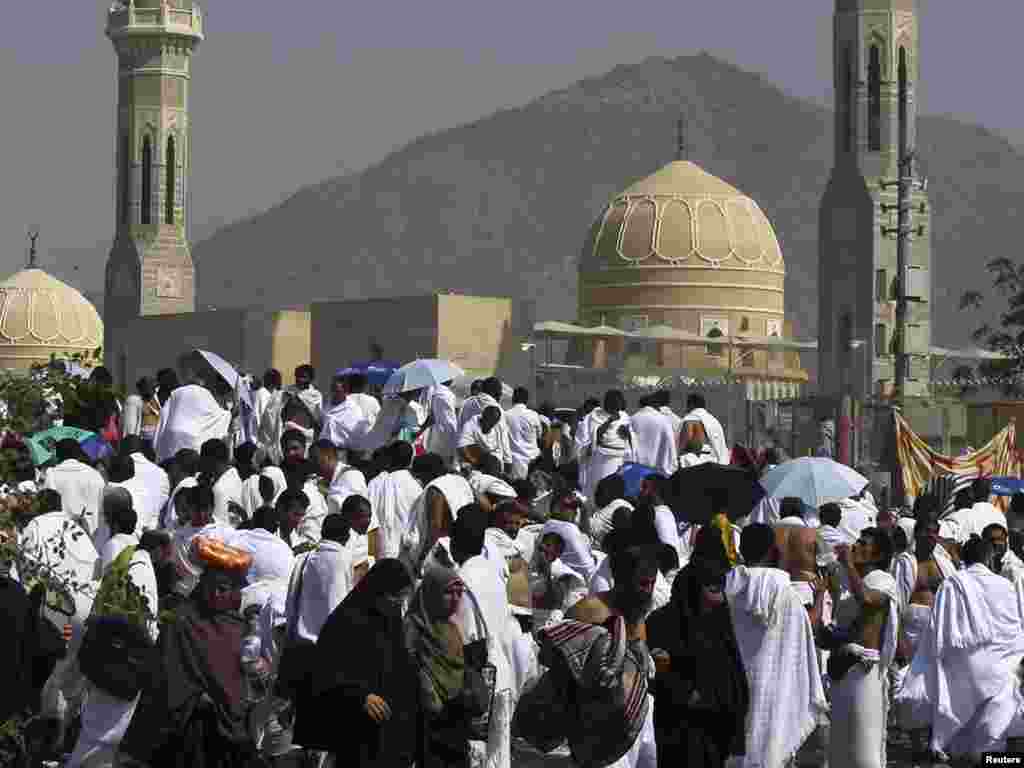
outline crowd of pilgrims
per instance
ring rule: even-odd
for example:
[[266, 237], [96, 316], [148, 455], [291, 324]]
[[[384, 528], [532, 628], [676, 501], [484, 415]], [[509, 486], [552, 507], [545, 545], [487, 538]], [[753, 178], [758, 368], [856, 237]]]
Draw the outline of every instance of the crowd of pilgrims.
[[[13, 531], [20, 552], [0, 586], [9, 628], [1, 637], [0, 722], [27, 708], [55, 725], [54, 748], [71, 768], [118, 765], [220, 767], [255, 765], [511, 766], [514, 737], [545, 751], [565, 750], [581, 768], [728, 765], [773, 768], [801, 764], [883, 768], [889, 729], [907, 731], [921, 760], [974, 759], [1024, 733], [1019, 667], [1024, 653], [1024, 568], [1020, 537], [990, 500], [983, 478], [951, 500], [924, 494], [910, 509], [876, 509], [870, 490], [814, 509], [796, 499], [765, 499], [739, 520], [722, 502], [703, 526], [686, 521], [686, 499], [671, 499], [669, 476], [681, 468], [734, 461], [720, 424], [695, 394], [678, 416], [666, 391], [646, 396], [631, 416], [617, 390], [571, 414], [529, 407], [529, 392], [517, 388], [506, 410], [497, 378], [478, 382], [460, 408], [448, 383], [378, 401], [359, 374], [335, 377], [329, 404], [313, 385], [314, 371], [303, 365], [287, 389], [275, 370], [255, 384], [254, 441], [240, 441], [239, 412], [228, 393], [193, 374], [183, 386], [170, 371], [139, 382], [138, 393], [91, 416], [104, 427], [116, 416], [117, 453], [92, 463], [74, 440], [59, 441], [49, 466], [35, 468], [27, 454], [14, 465], [5, 499], [34, 498]], [[69, 606], [60, 610], [20, 584], [41, 562], [68, 582]], [[631, 498], [620, 470], [628, 462], [655, 469]], [[765, 472], [785, 459], [770, 447], [760, 456], [741, 455], [749, 473]]]

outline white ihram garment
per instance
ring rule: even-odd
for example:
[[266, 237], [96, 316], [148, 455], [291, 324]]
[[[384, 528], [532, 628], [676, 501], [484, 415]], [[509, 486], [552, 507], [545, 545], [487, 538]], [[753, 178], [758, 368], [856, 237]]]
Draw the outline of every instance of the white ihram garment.
[[415, 502], [410, 512], [410, 522], [402, 537], [400, 547], [401, 557], [415, 572], [419, 572], [419, 566], [431, 543], [431, 522], [428, 516], [427, 499], [431, 488], [441, 493], [448, 505], [453, 522], [457, 517], [458, 513], [464, 506], [474, 503], [476, 499], [474, 490], [466, 479], [456, 474], [447, 474], [439, 477], [426, 486]]
[[313, 642], [317, 640], [319, 633], [330, 614], [347, 596], [354, 586], [354, 564], [351, 551], [348, 547], [337, 542], [325, 540], [316, 549], [295, 559], [288, 589], [286, 610], [289, 624], [289, 635]]
[[723, 427], [716, 417], [705, 409], [699, 408], [691, 411], [683, 417], [683, 428], [689, 422], [701, 422], [713, 457], [716, 462], [722, 464], [729, 464], [731, 458]]
[[634, 451], [633, 438], [626, 439], [619, 431], [623, 428], [630, 428], [631, 422], [629, 416], [622, 412], [612, 419], [612, 424], [603, 433], [599, 443], [597, 439], [598, 431], [604, 422], [594, 428], [593, 439], [589, 448], [589, 457], [586, 461], [585, 483], [583, 493], [587, 499], [594, 499], [597, 486], [603, 478], [616, 473], [625, 463], [634, 461]]
[[790, 576], [779, 569], [738, 566], [727, 575], [726, 592], [738, 644], [749, 684], [750, 704], [747, 722], [746, 754], [741, 763], [745, 768], [782, 768], [793, 756], [817, 725], [819, 718], [827, 709], [811, 624], [806, 610], [790, 584]]
[[513, 668], [516, 636], [512, 635], [512, 624], [518, 625], [513, 618], [508, 602], [506, 586], [500, 575], [499, 564], [482, 556], [475, 556], [465, 561], [459, 569], [459, 574], [471, 594], [470, 599], [462, 601], [457, 621], [467, 642], [480, 639], [471, 598], [475, 598], [481, 613], [487, 638], [488, 659], [496, 668], [495, 696], [487, 742], [479, 745], [472, 744], [487, 768], [511, 768], [511, 722], [518, 693]]
[[1024, 631], [1013, 585], [981, 565], [974, 565], [945, 580], [936, 597], [930, 630], [924, 634], [896, 699], [916, 727], [932, 727], [931, 748], [952, 754], [977, 756], [982, 752], [1004, 750], [1006, 737], [1019, 708], [1017, 668], [1024, 654]]
[[[895, 579], [886, 571], [874, 570], [863, 579], [865, 589], [880, 593], [888, 597], [888, 611], [880, 651], [849, 643], [844, 650], [857, 656], [860, 661], [849, 669], [841, 681], [834, 681], [831, 691], [832, 711], [829, 768], [885, 768], [888, 703], [889, 668], [895, 655], [898, 637], [899, 597]], [[837, 611], [843, 626], [848, 628], [860, 613], [861, 608], [856, 598], [851, 594], [840, 601]]]
[[88, 534], [93, 537], [99, 526], [99, 506], [105, 484], [104, 478], [98, 471], [86, 464], [75, 459], [68, 459], [47, 470], [44, 482], [44, 488], [55, 490], [61, 495], [61, 509], [73, 516], [81, 519]]
[[512, 459], [512, 479], [522, 479], [527, 477], [529, 464], [540, 456], [540, 443], [543, 431], [539, 415], [524, 404], [520, 403], [513, 406], [505, 414]]
[[158, 462], [162, 463], [184, 448], [188, 448], [199, 451], [203, 443], [210, 439], [224, 439], [227, 435], [232, 413], [222, 408], [210, 392], [199, 385], [186, 385], [175, 390], [161, 409], [160, 419], [154, 439], [154, 448]]
[[382, 559], [399, 557], [402, 535], [411, 525], [411, 514], [416, 501], [422, 493], [423, 488], [419, 481], [406, 469], [393, 472], [385, 472], [380, 474], [369, 483], [367, 491], [372, 511], [378, 522], [378, 537], [377, 558]]
[[678, 467], [678, 452], [671, 422], [659, 410], [647, 405], [631, 417], [633, 437], [634, 460], [638, 463], [656, 470], [666, 477], [671, 476]]
[[[896, 581], [899, 595], [901, 612], [909, 605], [910, 599], [916, 588], [918, 569], [919, 565], [916, 556], [908, 552], [904, 552], [899, 555], [893, 563], [891, 571]], [[932, 558], [936, 564], [943, 579], [949, 578], [957, 571], [945, 549], [940, 545], [936, 545], [933, 551]]]
[[454, 393], [447, 387], [443, 385], [437, 385], [431, 392], [429, 402], [430, 414], [433, 420], [427, 443], [427, 451], [441, 456], [449, 465], [455, 456], [456, 444], [459, 432], [459, 423], [456, 413], [456, 399]]

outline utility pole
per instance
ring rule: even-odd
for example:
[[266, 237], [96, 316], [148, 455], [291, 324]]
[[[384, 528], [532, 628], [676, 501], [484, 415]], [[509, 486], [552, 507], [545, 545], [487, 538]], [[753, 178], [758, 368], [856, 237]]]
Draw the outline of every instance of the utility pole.
[[[898, 181], [882, 181], [883, 188], [898, 187], [897, 202], [895, 206], [882, 204], [882, 212], [890, 212], [894, 207], [897, 211], [897, 224], [896, 228], [882, 227], [883, 235], [896, 237], [897, 243], [896, 305], [894, 337], [895, 345], [895, 397], [902, 402], [909, 362], [906, 340], [907, 311], [909, 302], [921, 300], [919, 296], [908, 295], [909, 251], [913, 235], [920, 237], [924, 235], [924, 226], [913, 227], [911, 220], [912, 208], [911, 194], [915, 190], [926, 191], [927, 180], [917, 180], [914, 175], [915, 152], [907, 147], [905, 139], [901, 143]], [[876, 300], [884, 300], [884, 296]]]

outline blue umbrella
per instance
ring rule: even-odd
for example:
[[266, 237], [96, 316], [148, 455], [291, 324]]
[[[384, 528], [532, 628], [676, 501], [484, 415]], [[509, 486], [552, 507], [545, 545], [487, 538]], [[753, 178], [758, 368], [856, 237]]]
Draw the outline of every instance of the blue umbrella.
[[337, 370], [335, 376], [345, 376], [355, 374], [363, 374], [371, 386], [378, 387], [383, 386], [395, 371], [401, 366], [397, 363], [389, 361], [377, 360], [379, 361], [367, 361], [354, 363], [346, 368]]
[[407, 364], [394, 372], [388, 380], [383, 389], [383, 394], [396, 394], [423, 389], [441, 384], [458, 378], [464, 374], [463, 370], [448, 361], [436, 359], [420, 359]]
[[661, 475], [656, 469], [641, 464], [633, 463], [624, 463], [618, 472], [623, 478], [625, 486], [625, 494], [629, 497], [639, 497], [643, 480], [648, 477], [654, 475]]
[[862, 492], [868, 484], [868, 480], [850, 467], [825, 457], [801, 457], [781, 464], [766, 473], [760, 481], [767, 494], [775, 498], [798, 497], [807, 505], [816, 509], [826, 502], [849, 498]]
[[1024, 480], [1019, 478], [1005, 477], [994, 477], [990, 479], [992, 484], [991, 490], [994, 495], [1005, 496], [1012, 496], [1019, 492], [1024, 492]]

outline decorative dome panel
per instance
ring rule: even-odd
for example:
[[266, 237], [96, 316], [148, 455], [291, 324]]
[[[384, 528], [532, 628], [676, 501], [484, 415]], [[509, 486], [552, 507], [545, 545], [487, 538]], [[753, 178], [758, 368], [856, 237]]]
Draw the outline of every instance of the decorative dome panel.
[[613, 200], [602, 215], [596, 235], [589, 240], [584, 252], [582, 266], [584, 270], [637, 266], [710, 266], [784, 273], [782, 252], [771, 224], [757, 204], [730, 185], [689, 162], [676, 161], [631, 186]]
[[20, 271], [0, 284], [0, 367], [13, 368], [28, 368], [32, 363], [49, 361], [51, 355], [65, 356], [81, 352], [91, 353], [103, 345], [103, 324], [94, 306], [78, 291], [41, 270], [32, 268]]

